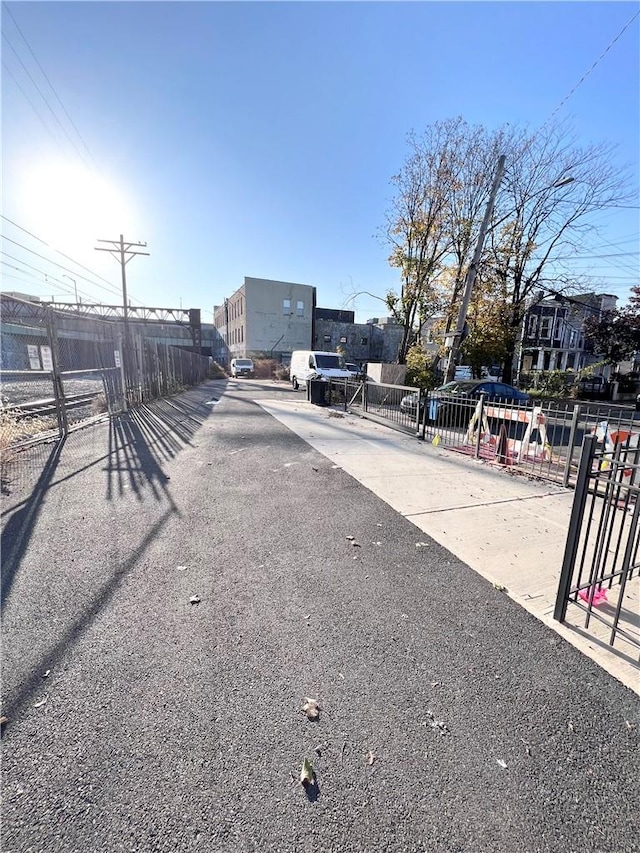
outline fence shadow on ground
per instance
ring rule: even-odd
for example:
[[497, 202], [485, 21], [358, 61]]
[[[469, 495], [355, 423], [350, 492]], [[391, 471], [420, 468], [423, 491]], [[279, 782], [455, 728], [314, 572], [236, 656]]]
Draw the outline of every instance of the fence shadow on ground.
[[66, 441], [62, 439], [51, 447], [41, 473], [28, 499], [17, 507], [2, 530], [0, 538], [0, 551], [2, 555], [1, 592], [1, 607], [3, 611], [8, 599], [18, 570], [35, 529], [35, 523], [40, 511], [44, 497], [52, 482]]
[[106, 468], [107, 475], [106, 498], [112, 500], [123, 494], [126, 489], [131, 489], [138, 499], [143, 500], [143, 487], [150, 487], [156, 501], [168, 496], [168, 478], [162, 469], [162, 464], [175, 458], [184, 447], [193, 445], [194, 436], [202, 424], [211, 413], [211, 409], [196, 401], [174, 398], [136, 407], [126, 414], [111, 420]]

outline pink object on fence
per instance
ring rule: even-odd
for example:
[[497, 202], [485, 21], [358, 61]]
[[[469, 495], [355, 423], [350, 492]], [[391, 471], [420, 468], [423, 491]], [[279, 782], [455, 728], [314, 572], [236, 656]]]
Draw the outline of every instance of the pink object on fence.
[[607, 591], [600, 586], [599, 585], [596, 589], [591, 588], [578, 591], [579, 597], [584, 601], [588, 603], [593, 593], [593, 605], [597, 606], [603, 603], [607, 602]]

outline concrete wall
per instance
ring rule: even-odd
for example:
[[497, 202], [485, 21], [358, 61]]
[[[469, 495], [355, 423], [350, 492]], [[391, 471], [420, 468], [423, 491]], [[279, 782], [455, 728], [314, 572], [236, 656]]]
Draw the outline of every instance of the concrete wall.
[[[285, 354], [297, 349], [312, 349], [312, 337], [314, 298], [315, 288], [308, 285], [245, 277], [244, 284], [244, 292], [246, 300], [246, 319], [245, 350], [248, 355], [253, 355], [263, 352], [271, 352]], [[285, 307], [284, 300], [289, 300], [289, 306]]]
[[320, 319], [316, 320], [314, 349], [321, 350], [336, 351], [338, 347], [344, 348], [346, 361], [360, 364], [364, 362], [395, 362], [402, 337], [402, 329], [396, 325], [388, 323], [373, 324], [369, 323], [363, 324], [341, 322]]

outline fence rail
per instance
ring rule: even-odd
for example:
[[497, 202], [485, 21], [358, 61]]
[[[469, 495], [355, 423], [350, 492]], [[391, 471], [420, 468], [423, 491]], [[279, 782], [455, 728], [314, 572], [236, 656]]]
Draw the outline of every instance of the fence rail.
[[635, 420], [633, 411], [614, 406], [546, 402], [512, 403], [428, 392], [412, 387], [369, 382], [360, 383], [334, 379], [330, 384], [331, 404], [345, 406], [362, 415], [460, 453], [523, 471], [531, 476], [573, 487], [577, 476], [580, 450], [585, 435], [597, 435], [611, 453], [618, 437], [629, 433], [634, 436], [640, 435], [640, 420]]

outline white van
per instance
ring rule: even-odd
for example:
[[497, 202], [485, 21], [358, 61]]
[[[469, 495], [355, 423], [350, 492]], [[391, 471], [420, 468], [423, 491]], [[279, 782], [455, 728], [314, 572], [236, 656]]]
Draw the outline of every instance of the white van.
[[299, 350], [292, 353], [290, 365], [290, 375], [292, 385], [295, 391], [302, 385], [304, 386], [309, 379], [336, 379], [352, 378], [351, 373], [345, 367], [344, 359], [338, 353], [332, 352], [308, 351]]
[[237, 378], [241, 376], [249, 377], [253, 377], [254, 373], [254, 367], [252, 359], [248, 358], [234, 358], [231, 362], [231, 374], [233, 378]]

